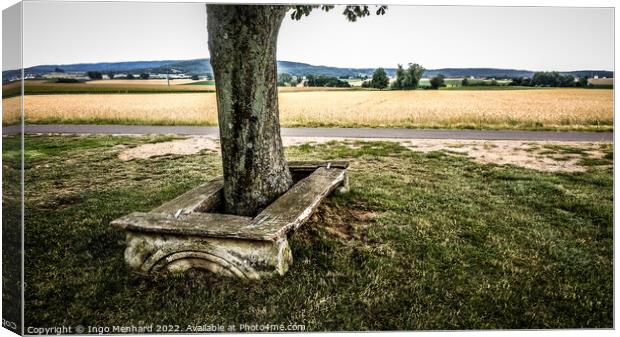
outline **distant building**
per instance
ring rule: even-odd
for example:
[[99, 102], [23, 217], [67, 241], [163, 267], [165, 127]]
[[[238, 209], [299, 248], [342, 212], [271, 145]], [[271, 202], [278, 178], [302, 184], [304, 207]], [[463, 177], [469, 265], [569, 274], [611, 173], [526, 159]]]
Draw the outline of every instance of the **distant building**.
[[51, 72], [53, 73], [43, 74], [42, 77], [48, 79], [66, 78], [79, 79], [88, 79], [88, 76], [83, 72]]
[[173, 79], [191, 79], [191, 75], [185, 74], [186, 73], [173, 72], [175, 73], [170, 73], [168, 74], [164, 73], [150, 74], [150, 78], [153, 79], [168, 79], [166, 78]]
[[593, 78], [589, 78], [587, 81], [587, 82], [589, 86], [613, 86], [613, 78], [608, 78], [602, 77], [604, 78], [598, 78], [600, 77], [596, 76]]
[[151, 73], [150, 78], [157, 79], [165, 79], [167, 78], [167, 74], [163, 73], [159, 73], [157, 74], [152, 74]]

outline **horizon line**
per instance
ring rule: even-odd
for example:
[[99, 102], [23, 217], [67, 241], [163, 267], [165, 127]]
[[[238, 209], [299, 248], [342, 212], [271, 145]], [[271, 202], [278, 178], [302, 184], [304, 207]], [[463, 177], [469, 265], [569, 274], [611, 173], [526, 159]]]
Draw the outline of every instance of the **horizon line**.
[[[3, 72], [8, 71], [12, 71], [31, 68], [49, 66], [61, 66], [84, 65], [109, 64], [122, 63], [156, 62], [179, 62], [205, 60], [210, 60], [210, 57], [205, 57], [201, 58], [179, 59], [162, 59], [138, 60], [116, 61], [83, 62], [73, 63], [40, 64], [26, 67], [3, 70]], [[505, 68], [477, 66], [460, 67], [448, 66], [436, 68], [425, 68], [430, 71], [444, 69], [488, 69], [507, 70], [533, 72], [550, 72], [554, 71], [561, 72], [592, 71], [598, 71], [615, 72], [615, 70], [604, 69], [585, 69], [563, 70], [539, 70], [512, 68]], [[379, 66], [373, 67], [348, 67], [319, 64], [313, 64], [304, 62], [285, 60], [275, 60], [278, 62], [286, 62], [303, 64], [315, 67], [326, 67], [344, 69], [376, 69], [380, 68], [389, 69], [396, 69], [396, 66], [390, 67]], [[407, 64], [403, 64], [404, 67]]]

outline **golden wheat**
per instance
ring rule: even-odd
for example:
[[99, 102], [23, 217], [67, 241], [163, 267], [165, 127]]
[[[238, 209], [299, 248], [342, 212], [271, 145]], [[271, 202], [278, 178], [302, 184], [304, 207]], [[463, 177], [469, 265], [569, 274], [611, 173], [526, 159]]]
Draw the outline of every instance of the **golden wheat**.
[[[578, 128], [605, 125], [610, 128], [613, 121], [613, 90], [561, 89], [545, 90], [465, 91], [448, 90], [430, 91], [343, 91], [283, 92], [279, 95], [280, 119], [283, 126], [377, 126], [480, 127], [488, 126], [501, 128], [522, 127]], [[53, 121], [106, 121], [177, 124], [217, 124], [216, 102], [214, 93], [179, 93], [175, 94], [99, 94], [25, 95], [25, 115], [28, 122]], [[6, 106], [14, 106], [19, 100], [19, 96], [3, 100]], [[4, 115], [3, 121], [8, 123], [15, 113]]]
[[99, 120], [110, 121], [127, 121], [165, 123], [173, 122], [194, 124], [205, 123], [215, 123], [217, 116], [214, 94], [68, 94], [64, 95], [26, 95], [24, 105], [25, 114], [27, 122], [35, 122], [45, 120], [64, 121], [76, 120], [93, 121]]
[[597, 122], [611, 124], [613, 117], [613, 92], [609, 90], [552, 89], [548, 90], [459, 91], [455, 90], [425, 91], [392, 91], [380, 92], [374, 91], [293, 93], [280, 96], [280, 102], [282, 119], [285, 124], [301, 125], [306, 124], [378, 126], [416, 126], [494, 125], [499, 126], [522, 125], [570, 126], [589, 125]]
[[22, 109], [21, 105], [22, 103], [21, 98], [20, 96], [14, 97], [2, 100], [2, 119], [3, 123], [15, 123], [21, 120], [21, 113]]

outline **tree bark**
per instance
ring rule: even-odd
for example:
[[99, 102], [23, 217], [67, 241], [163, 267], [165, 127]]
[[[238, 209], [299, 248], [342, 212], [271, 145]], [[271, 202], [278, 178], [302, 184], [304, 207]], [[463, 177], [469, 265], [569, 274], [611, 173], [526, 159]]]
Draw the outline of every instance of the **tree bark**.
[[215, 78], [224, 180], [224, 204], [226, 213], [251, 216], [255, 214], [289, 189], [292, 184], [292, 178], [284, 157], [280, 131], [277, 92], [277, 75], [276, 52], [278, 32], [287, 10], [287, 6], [235, 5], [207, 5], [207, 16], [208, 42], [212, 66]]

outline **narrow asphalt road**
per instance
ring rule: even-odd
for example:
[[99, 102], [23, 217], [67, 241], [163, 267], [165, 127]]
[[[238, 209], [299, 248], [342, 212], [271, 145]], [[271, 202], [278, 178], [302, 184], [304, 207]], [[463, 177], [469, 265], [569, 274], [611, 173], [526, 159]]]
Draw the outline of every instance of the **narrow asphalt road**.
[[[541, 131], [506, 131], [484, 130], [446, 130], [424, 129], [380, 128], [282, 128], [281, 133], [283, 137], [314, 137], [359, 138], [391, 138], [414, 139], [450, 139], [473, 140], [512, 140], [535, 141], [575, 141], [596, 142], [600, 141], [613, 142], [613, 132], [563, 132]], [[149, 134], [209, 135], [217, 136], [219, 132], [218, 127], [182, 126], [156, 126], [134, 125], [25, 125], [25, 132], [31, 134], [48, 134], [52, 133], [69, 134], [134, 134], [138, 135]], [[14, 134], [19, 132], [19, 126], [3, 127], [3, 134]]]

